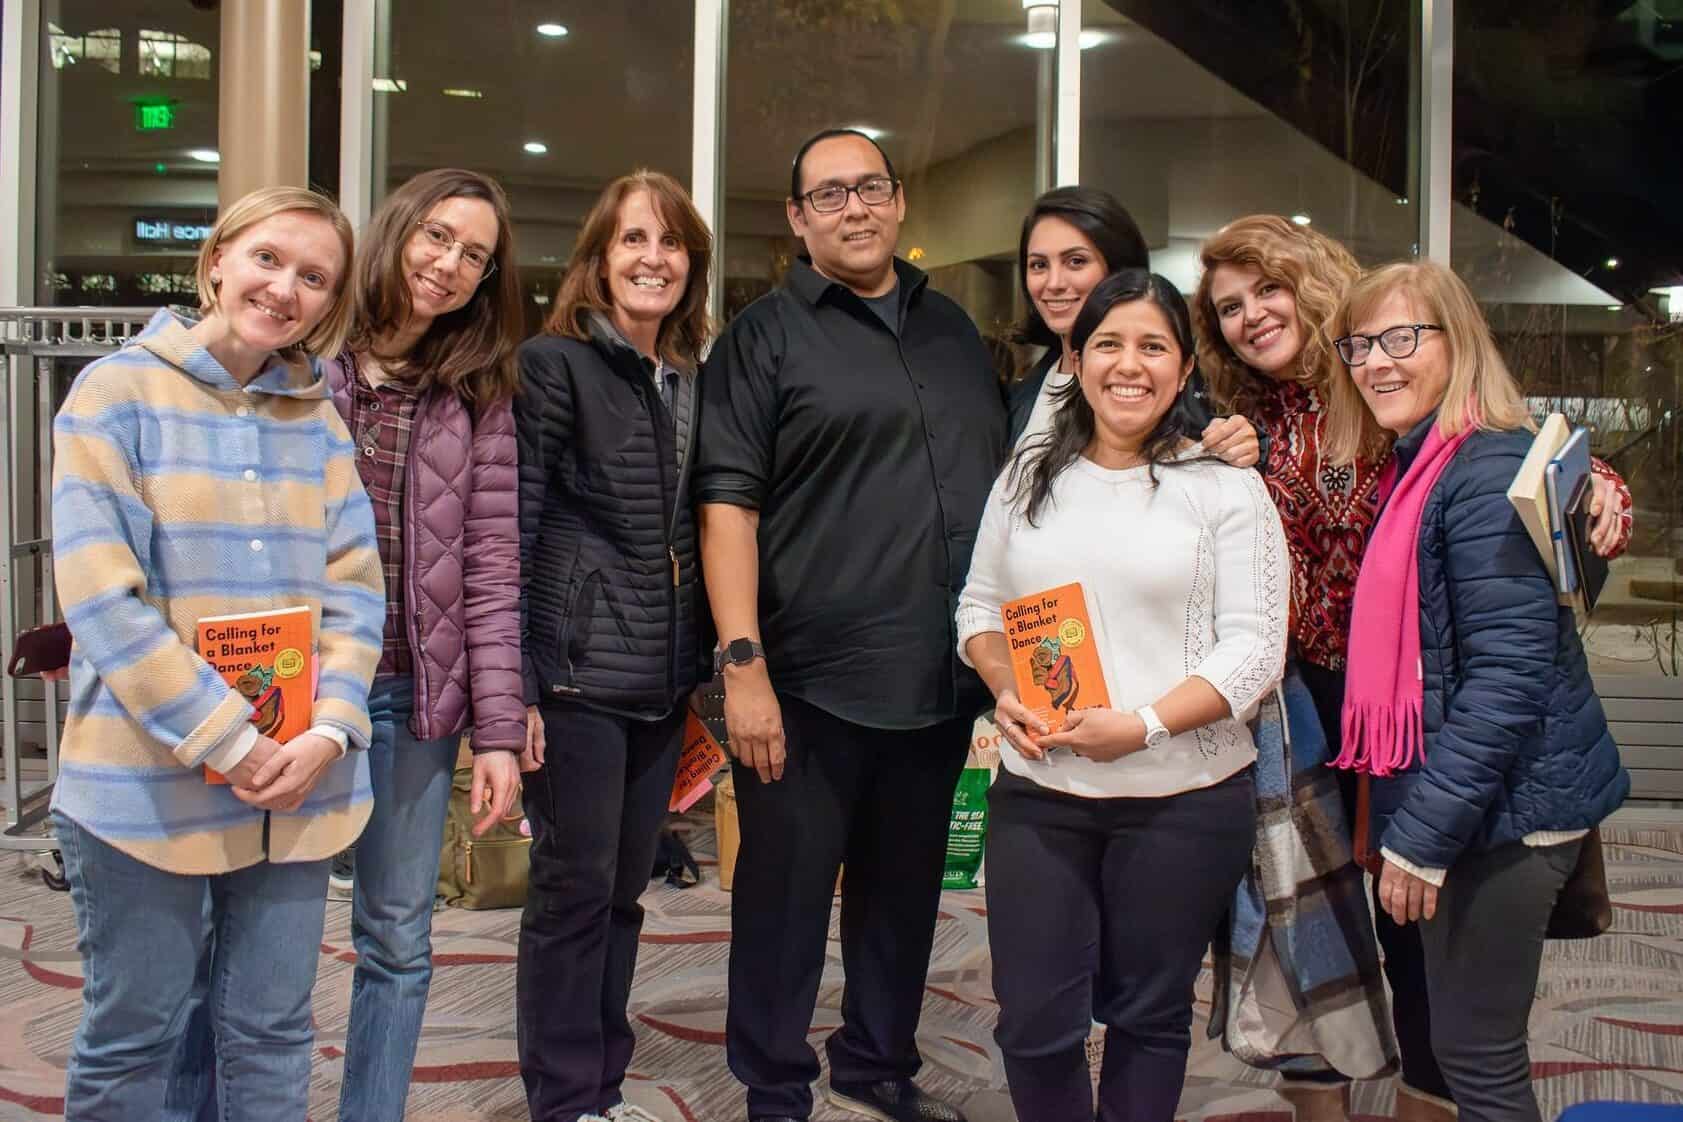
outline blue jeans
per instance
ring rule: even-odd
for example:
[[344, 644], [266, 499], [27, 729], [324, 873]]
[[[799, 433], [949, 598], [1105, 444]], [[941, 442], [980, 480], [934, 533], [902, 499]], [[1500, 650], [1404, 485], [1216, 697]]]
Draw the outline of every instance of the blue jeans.
[[78, 1122], [150, 1120], [164, 1116], [166, 1092], [180, 1060], [180, 1039], [187, 1029], [202, 952], [212, 944], [205, 1001], [215, 1037], [221, 1116], [226, 1122], [296, 1122], [306, 1114], [312, 1046], [311, 995], [319, 953], [328, 862], [262, 863], [230, 873], [202, 876], [174, 874], [152, 867], [103, 842], [63, 814], [52, 816], [77, 919], [78, 947], [84, 963], [83, 1012], [67, 1067], [65, 1119]]
[[339, 1116], [342, 1122], [401, 1122], [432, 975], [431, 926], [442, 838], [458, 744], [457, 735], [418, 741], [409, 730], [415, 684], [410, 676], [376, 678], [368, 700], [373, 732], [368, 756], [375, 800], [372, 815], [355, 848], [352, 935], [358, 959], [354, 975]]

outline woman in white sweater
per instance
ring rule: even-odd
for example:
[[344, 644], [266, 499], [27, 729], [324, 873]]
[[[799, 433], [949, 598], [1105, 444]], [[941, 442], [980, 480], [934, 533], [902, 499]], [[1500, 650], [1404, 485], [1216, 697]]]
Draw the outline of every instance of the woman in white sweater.
[[[1108, 1026], [1097, 1116], [1103, 1122], [1155, 1122], [1174, 1118], [1189, 1049], [1193, 987], [1206, 944], [1249, 862], [1255, 818], [1251, 765], [1256, 753], [1244, 720], [1282, 673], [1288, 619], [1288, 559], [1277, 513], [1256, 473], [1217, 463], [1179, 435], [1178, 406], [1195, 361], [1187, 306], [1169, 281], [1138, 268], [1113, 274], [1094, 288], [1069, 334], [1078, 379], [1060, 394], [1050, 432], [1021, 446], [989, 497], [957, 619], [960, 651], [995, 693], [1005, 766], [992, 790], [987, 870], [988, 919], [1000, 1020], [996, 1031], [1018, 1117], [1044, 1122], [1095, 1118], [1084, 1045], [1093, 1017]], [[1075, 710], [1061, 732], [1049, 733], [1016, 694], [1000, 605], [1010, 600], [1072, 582], [1082, 584], [1113, 707]]]

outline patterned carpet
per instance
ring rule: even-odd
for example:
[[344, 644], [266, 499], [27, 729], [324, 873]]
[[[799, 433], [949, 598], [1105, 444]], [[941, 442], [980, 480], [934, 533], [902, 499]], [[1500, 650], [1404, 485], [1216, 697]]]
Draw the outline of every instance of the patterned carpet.
[[[1595, 941], [1551, 944], [1532, 1025], [1534, 1069], [1546, 1119], [1587, 1098], [1683, 1103], [1683, 830], [1618, 825], [1605, 831], [1609, 875], [1617, 905], [1614, 932]], [[685, 819], [686, 838], [706, 863], [704, 884], [688, 891], [653, 886], [633, 1005], [641, 1036], [627, 1097], [673, 1122], [720, 1122], [743, 1118], [740, 1091], [724, 1065], [723, 1038], [729, 899], [712, 878], [713, 829], [704, 811]], [[437, 970], [407, 1116], [417, 1122], [512, 1122], [526, 1117], [515, 1061], [512, 987], [518, 912], [473, 913], [450, 909], [436, 917]], [[62, 1116], [63, 1067], [79, 1010], [80, 970], [68, 897], [43, 888], [31, 858], [0, 856], [0, 1120]], [[922, 1016], [923, 1079], [931, 1090], [964, 1103], [973, 1122], [1006, 1122], [1013, 1118], [990, 1030], [993, 1017], [982, 892], [949, 892], [944, 901]], [[1201, 1025], [1180, 1112], [1187, 1122], [1290, 1122], [1267, 1074], [1249, 1071], [1203, 1039]], [[352, 969], [347, 904], [329, 903], [317, 991], [318, 1057], [313, 1076], [312, 1118], [334, 1119]], [[836, 1023], [841, 989], [839, 958], [834, 943], [812, 1031], [815, 1042]], [[1390, 1118], [1394, 1090], [1382, 1081], [1357, 1086], [1356, 1114], [1365, 1119]], [[831, 1122], [852, 1117], [821, 1105], [815, 1118]]]

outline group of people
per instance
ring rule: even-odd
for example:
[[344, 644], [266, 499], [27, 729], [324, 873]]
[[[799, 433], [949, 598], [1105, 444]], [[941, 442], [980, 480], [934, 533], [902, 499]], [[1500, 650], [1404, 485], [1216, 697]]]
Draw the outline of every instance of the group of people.
[[[1398, 1118], [1537, 1119], [1524, 1038], [1547, 917], [1582, 841], [1628, 789], [1573, 627], [1504, 492], [1529, 444], [1524, 403], [1471, 296], [1447, 269], [1416, 263], [1364, 273], [1336, 242], [1272, 217], [1240, 219], [1210, 239], [1193, 304], [1149, 268], [1146, 241], [1118, 201], [1090, 187], [1048, 191], [1024, 221], [1018, 270], [1029, 310], [1021, 335], [1046, 355], [1007, 395], [970, 318], [894, 252], [908, 197], [886, 153], [861, 132], [820, 131], [794, 155], [786, 214], [806, 254], [715, 338], [707, 313], [713, 239], [682, 186], [642, 170], [609, 184], [586, 219], [542, 333], [525, 341], [508, 200], [495, 181], [465, 170], [428, 171], [389, 195], [358, 242], [332, 204], [304, 190], [262, 189], [226, 209], [203, 244], [197, 313], [165, 308], [135, 341], [80, 373], [55, 423], [55, 577], [75, 643], [54, 813], [84, 956], [84, 1009], [68, 1066], [67, 1119], [300, 1119], [306, 1111], [313, 1030], [310, 1009], [330, 858], [356, 841], [351, 930], [357, 954], [339, 1110], [345, 1120], [401, 1119], [431, 975], [430, 925], [440, 842], [459, 738], [472, 735], [472, 806], [484, 830], [522, 801], [534, 837], [516, 973], [518, 1054], [531, 1117], [549, 1122], [649, 1122], [621, 1093], [636, 1039], [627, 1016], [647, 882], [674, 775], [686, 702], [702, 681], [721, 676], [742, 837], [733, 890], [726, 1056], [755, 1122], [809, 1118], [820, 1062], [809, 1040], [839, 869], [843, 1023], [827, 1038], [830, 1101], [872, 1119], [962, 1122], [962, 1112], [919, 1087], [916, 1034], [937, 915], [949, 810], [976, 714], [991, 705], [1004, 740], [985, 861], [999, 1044], [1016, 1113], [1026, 1122], [1171, 1120], [1181, 1093], [1199, 965], [1259, 842], [1253, 716], [1291, 667], [1309, 686], [1348, 787], [1346, 832], [1383, 861], [1373, 892], [1404, 1076]], [[255, 731], [249, 704], [193, 651], [199, 618], [304, 605], [313, 610], [316, 695], [310, 730], [280, 745]], [[1072, 581], [1084, 586], [1112, 700], [1050, 733], [1016, 695], [1000, 605]], [[1350, 1076], [1325, 1067], [1287, 1088], [1302, 1118], [1344, 1118]], [[1629, 538], [1629, 492], [1601, 465], [1594, 544], [1612, 554]], [[1084, 1045], [1095, 1019], [1107, 1028], [1096, 1103]]]

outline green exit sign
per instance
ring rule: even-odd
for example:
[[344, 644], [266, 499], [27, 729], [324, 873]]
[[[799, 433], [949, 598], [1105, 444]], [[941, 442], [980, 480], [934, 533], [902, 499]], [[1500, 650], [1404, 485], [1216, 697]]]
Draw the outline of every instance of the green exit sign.
[[151, 131], [173, 129], [175, 120], [175, 107], [171, 104], [137, 104], [135, 108], [135, 124], [138, 131]]

